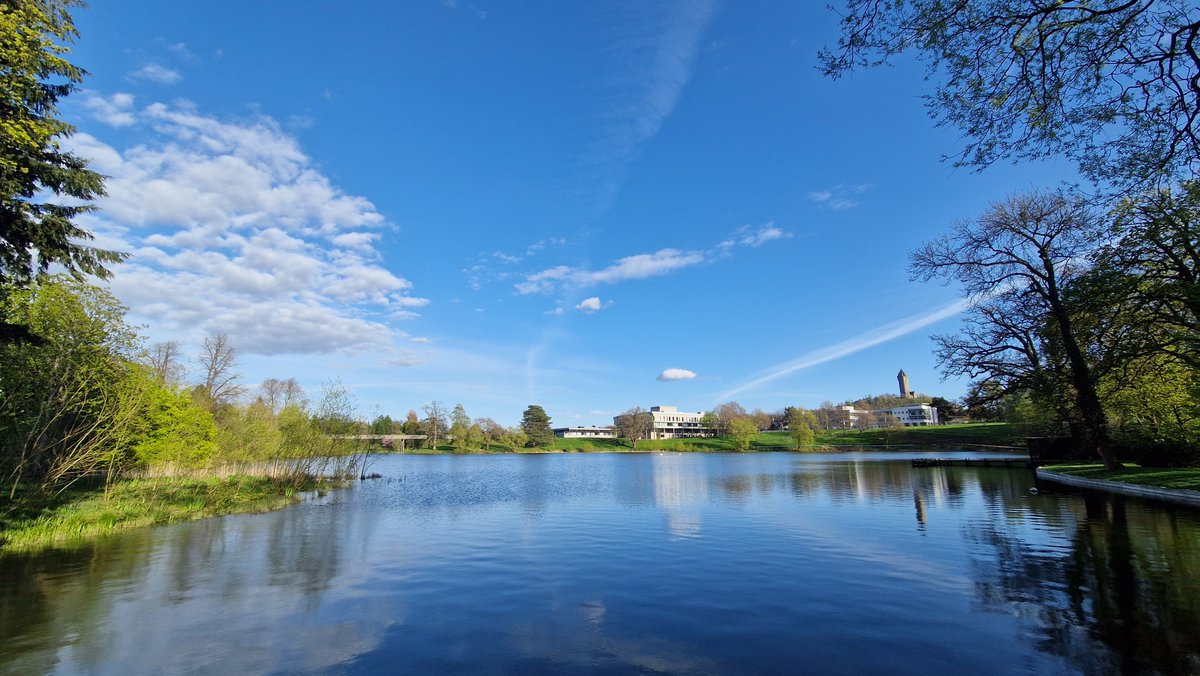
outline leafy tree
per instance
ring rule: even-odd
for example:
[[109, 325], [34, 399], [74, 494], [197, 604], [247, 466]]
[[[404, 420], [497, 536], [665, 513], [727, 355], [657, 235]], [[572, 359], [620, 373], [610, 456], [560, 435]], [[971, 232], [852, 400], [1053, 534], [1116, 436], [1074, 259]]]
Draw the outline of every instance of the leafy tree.
[[962, 415], [962, 408], [958, 403], [939, 396], [931, 397], [929, 404], [937, 410], [939, 421], [944, 424], [948, 422], [952, 419]]
[[789, 432], [797, 449], [812, 446], [815, 440], [815, 430], [818, 425], [818, 418], [813, 412], [797, 407], [789, 407], [787, 420]]
[[1055, 406], [1066, 418], [1077, 420], [1083, 446], [1095, 452], [1110, 469], [1120, 466], [1112, 451], [1106, 415], [1098, 393], [1095, 360], [1087, 351], [1076, 327], [1077, 317], [1064, 291], [1093, 249], [1102, 224], [1088, 206], [1059, 194], [1034, 193], [997, 203], [974, 222], [958, 223], [951, 233], [921, 247], [912, 256], [910, 269], [915, 280], [948, 279], [959, 281], [964, 296], [977, 301], [966, 314], [961, 335], [937, 336], [938, 356], [946, 375], [984, 376], [1009, 391], [1025, 389], [1038, 394], [1042, 403]]
[[1037, 158], [1061, 154], [1076, 161], [1084, 174], [1097, 181], [1111, 182], [1126, 191], [1143, 189], [1161, 179], [1194, 174], [1200, 154], [1200, 90], [1195, 80], [1200, 69], [1200, 6], [1191, 0], [1097, 0], [1086, 2], [1047, 2], [1043, 0], [976, 0], [948, 3], [941, 0], [846, 0], [838, 49], [821, 52], [823, 72], [836, 78], [859, 68], [881, 64], [906, 51], [915, 50], [939, 84], [926, 101], [930, 114], [942, 125], [957, 127], [968, 141], [955, 163], [983, 168], [1002, 158]]
[[639, 407], [634, 407], [615, 417], [614, 422], [619, 436], [629, 440], [633, 449], [636, 450], [636, 445], [639, 440], [650, 438], [653, 428], [653, 415]]
[[714, 412], [705, 412], [701, 418], [700, 423], [702, 428], [710, 431], [714, 431], [718, 428], [719, 424], [718, 418]]
[[407, 413], [405, 421], [402, 426], [402, 433], [406, 435], [418, 435], [423, 433], [423, 429], [420, 422], [418, 415], [415, 411], [410, 409]]
[[745, 451], [749, 449], [751, 441], [757, 436], [758, 432], [757, 426], [753, 420], [747, 416], [739, 416], [730, 420], [727, 426], [727, 433], [732, 438], [735, 450], [741, 451]]
[[521, 429], [528, 438], [528, 443], [535, 446], [550, 446], [553, 442], [553, 432], [550, 426], [550, 418], [540, 405], [529, 405], [522, 415]]
[[511, 449], [516, 449], [524, 447], [529, 443], [529, 437], [524, 431], [521, 426], [512, 426], [506, 430], [499, 440], [501, 444]]
[[183, 467], [201, 467], [215, 455], [217, 428], [211, 414], [194, 403], [192, 398], [181, 392], [165, 387], [157, 386], [150, 389], [143, 414], [135, 424], [137, 428], [131, 451], [138, 462], [143, 465], [170, 463]]
[[104, 265], [122, 261], [126, 255], [85, 245], [94, 236], [74, 223], [75, 218], [94, 209], [90, 202], [103, 193], [103, 177], [88, 168], [84, 160], [60, 148], [60, 141], [72, 135], [75, 127], [58, 118], [57, 103], [81, 82], [85, 72], [67, 60], [68, 44], [78, 35], [67, 10], [78, 3], [71, 0], [24, 0], [0, 4], [0, 198], [0, 285], [26, 286], [53, 264], [60, 264], [78, 279], [84, 274], [104, 278], [110, 274]]
[[450, 424], [449, 435], [452, 439], [452, 445], [455, 451], [462, 452], [477, 448], [478, 444], [472, 446], [471, 431], [472, 423], [471, 418], [466, 414], [464, 406], [460, 403], [455, 406], [450, 416]]
[[27, 481], [46, 487], [62, 485], [84, 475], [105, 469], [122, 459], [136, 420], [141, 414], [150, 381], [133, 362], [140, 351], [140, 338], [125, 322], [125, 309], [109, 292], [64, 276], [46, 277], [28, 287], [0, 294], [0, 320], [30, 328], [42, 341], [0, 343], [0, 470], [14, 493], [19, 483]]
[[1125, 316], [1124, 330], [1112, 342], [1131, 359], [1144, 354], [1157, 353], [1186, 361], [1193, 369], [1200, 368], [1200, 182], [1188, 181], [1177, 190], [1164, 189], [1148, 192], [1122, 202], [1115, 211], [1114, 231], [1119, 235], [1117, 240], [1099, 250], [1092, 278], [1097, 281], [1084, 290], [1096, 296], [1098, 303], [1106, 306], [1119, 305]]
[[388, 415], [378, 415], [371, 423], [369, 427], [370, 434], [375, 435], [389, 435], [394, 433], [393, 430], [396, 424]]

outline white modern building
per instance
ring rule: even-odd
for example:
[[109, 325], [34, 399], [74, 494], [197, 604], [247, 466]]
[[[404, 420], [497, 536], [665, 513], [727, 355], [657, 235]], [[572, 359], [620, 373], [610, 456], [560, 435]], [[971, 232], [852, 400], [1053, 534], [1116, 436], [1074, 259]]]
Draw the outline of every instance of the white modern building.
[[554, 428], [553, 433], [560, 438], [588, 438], [599, 439], [597, 438], [611, 439], [616, 438], [616, 432], [614, 428], [610, 426], [579, 426], [573, 427]]
[[[712, 436], [715, 430], [704, 428], [702, 424], [703, 412], [681, 412], [674, 406], [652, 406], [648, 412], [653, 420], [653, 424], [649, 439], [667, 439]], [[620, 416], [616, 416], [613, 421], [615, 425]]]
[[929, 404], [912, 404], [904, 406], [875, 410], [859, 410], [850, 405], [839, 406], [840, 421], [838, 425], [843, 428], [874, 428], [883, 427], [885, 415], [898, 421], [905, 427], [930, 426], [939, 424], [937, 409]]

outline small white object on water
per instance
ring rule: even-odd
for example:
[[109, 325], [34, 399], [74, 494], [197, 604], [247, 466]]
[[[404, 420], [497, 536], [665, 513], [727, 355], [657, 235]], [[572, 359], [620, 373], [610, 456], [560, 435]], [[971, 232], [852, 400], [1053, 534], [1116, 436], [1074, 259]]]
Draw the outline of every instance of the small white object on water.
[[1036, 487], [1031, 487], [1029, 490], [1030, 494], [1035, 495], [1037, 495], [1039, 491]]

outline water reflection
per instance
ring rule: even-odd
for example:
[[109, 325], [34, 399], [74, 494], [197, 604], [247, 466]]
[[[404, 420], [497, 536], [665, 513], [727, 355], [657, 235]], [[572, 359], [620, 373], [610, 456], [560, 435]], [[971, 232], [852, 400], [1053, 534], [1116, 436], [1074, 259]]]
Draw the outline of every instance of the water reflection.
[[665, 513], [669, 531], [673, 537], [686, 538], [700, 537], [701, 532], [701, 506], [708, 501], [708, 481], [702, 456], [675, 454], [657, 454], [652, 457], [653, 479], [655, 503]]
[[470, 672], [657, 671], [673, 673], [864, 672], [882, 671], [1200, 673], [1200, 516], [1198, 512], [1044, 486], [1032, 496], [1033, 474], [1012, 468], [915, 467], [859, 454], [815, 456], [780, 453], [749, 456], [685, 454], [383, 458], [376, 466], [389, 478], [335, 494], [331, 499], [272, 514], [231, 517], [131, 533], [72, 553], [0, 559], [0, 672]]

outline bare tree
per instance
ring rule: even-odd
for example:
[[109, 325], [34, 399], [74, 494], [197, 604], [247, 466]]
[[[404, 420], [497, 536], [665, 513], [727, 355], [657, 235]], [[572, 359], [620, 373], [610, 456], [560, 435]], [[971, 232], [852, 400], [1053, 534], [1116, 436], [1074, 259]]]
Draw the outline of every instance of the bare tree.
[[237, 352], [226, 334], [220, 334], [205, 338], [202, 350], [198, 358], [204, 373], [202, 387], [215, 406], [219, 406], [237, 398], [244, 390], [238, 382], [242, 376], [238, 369]]
[[957, 224], [952, 232], [920, 248], [912, 255], [910, 271], [915, 280], [945, 279], [959, 282], [964, 296], [975, 301], [966, 318], [966, 326], [962, 335], [935, 337], [940, 347], [938, 355], [946, 375], [984, 376], [1001, 382], [1009, 391], [1025, 389], [1071, 405], [1083, 445], [1099, 455], [1109, 469], [1121, 466], [1112, 452], [1106, 415], [1098, 393], [1098, 375], [1075, 328], [1077, 318], [1064, 292], [1072, 280], [1079, 277], [1104, 224], [1085, 204], [1056, 193], [1033, 193], [997, 203], [976, 221]]
[[639, 407], [634, 407], [615, 417], [614, 422], [620, 437], [630, 440], [633, 449], [636, 450], [636, 443], [640, 440], [649, 438], [653, 430], [653, 415]]
[[475, 418], [474, 424], [481, 430], [483, 441], [490, 452], [492, 444], [497, 442], [505, 433], [506, 429], [492, 419], [488, 417]]
[[431, 448], [436, 449], [440, 439], [444, 437], [448, 429], [447, 418], [447, 410], [442, 402], [434, 400], [428, 403], [422, 408], [427, 417], [422, 421]]
[[148, 364], [156, 378], [165, 385], [172, 387], [177, 387], [181, 385], [186, 377], [186, 367], [183, 362], [182, 351], [179, 341], [172, 341], [153, 343], [146, 357]]
[[303, 406], [306, 401], [304, 390], [293, 377], [282, 381], [275, 378], [267, 378], [259, 387], [260, 395], [265, 404], [272, 410], [276, 412], [290, 406]]
[[745, 417], [749, 415], [741, 405], [734, 401], [730, 401], [719, 405], [715, 408], [713, 412], [717, 419], [719, 428], [722, 431], [727, 430], [729, 423], [736, 418]]

